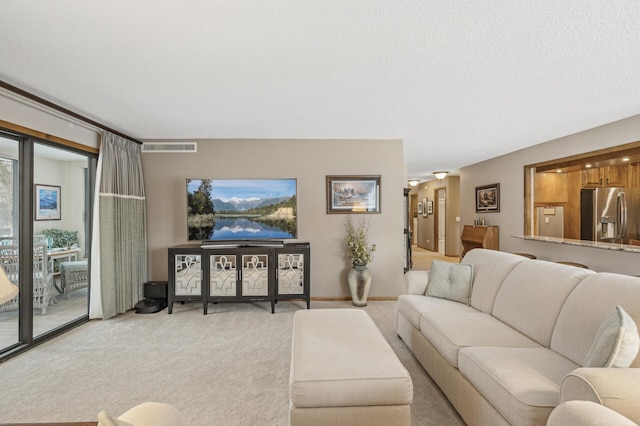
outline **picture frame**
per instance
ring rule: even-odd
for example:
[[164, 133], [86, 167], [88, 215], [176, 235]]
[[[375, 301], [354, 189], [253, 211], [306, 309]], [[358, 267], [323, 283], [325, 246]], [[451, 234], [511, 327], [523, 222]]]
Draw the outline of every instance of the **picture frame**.
[[423, 206], [423, 218], [427, 218], [428, 216], [428, 197], [427, 199], [426, 197], [422, 199]]
[[381, 175], [326, 175], [326, 204], [327, 214], [361, 214], [365, 213], [374, 214], [381, 213]]
[[418, 214], [422, 214], [423, 212], [423, 206], [422, 202], [418, 202], [417, 206], [418, 210], [417, 212]]
[[433, 201], [428, 201], [427, 204], [427, 213], [429, 214], [433, 214]]
[[61, 220], [61, 186], [36, 184], [35, 187], [35, 221], [54, 220]]
[[476, 196], [476, 212], [500, 212], [500, 190], [499, 183], [495, 183], [490, 185], [480, 186], [475, 188]]

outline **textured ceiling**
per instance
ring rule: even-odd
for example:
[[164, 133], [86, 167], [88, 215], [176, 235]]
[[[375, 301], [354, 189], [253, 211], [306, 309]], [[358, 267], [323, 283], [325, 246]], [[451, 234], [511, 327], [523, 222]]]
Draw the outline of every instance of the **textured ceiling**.
[[640, 113], [640, 2], [636, 0], [465, 0], [325, 0], [311, 1], [289, 0], [111, 0], [2, 0], [0, 12], [0, 79], [139, 139], [238, 138], [402, 139], [409, 178], [427, 179], [433, 170], [453, 170], [499, 155]]

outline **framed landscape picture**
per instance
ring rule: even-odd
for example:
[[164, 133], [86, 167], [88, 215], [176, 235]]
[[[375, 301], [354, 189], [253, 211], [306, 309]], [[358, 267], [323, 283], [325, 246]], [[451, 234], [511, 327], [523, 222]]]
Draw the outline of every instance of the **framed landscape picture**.
[[35, 184], [35, 220], [61, 220], [61, 187], [59, 186], [45, 185]]
[[500, 212], [500, 202], [499, 183], [489, 185], [476, 187], [476, 212]]
[[381, 175], [373, 175], [369, 176], [361, 175], [352, 175], [350, 176], [326, 176], [327, 214], [344, 213], [352, 214], [363, 213], [381, 213], [381, 208], [380, 193]]

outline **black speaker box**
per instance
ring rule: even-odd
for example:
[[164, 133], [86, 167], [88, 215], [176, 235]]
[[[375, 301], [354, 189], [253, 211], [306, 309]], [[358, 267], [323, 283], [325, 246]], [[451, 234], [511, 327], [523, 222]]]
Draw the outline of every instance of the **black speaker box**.
[[167, 281], [150, 281], [144, 283], [143, 288], [143, 294], [145, 298], [154, 299], [167, 299], [167, 285], [168, 285]]

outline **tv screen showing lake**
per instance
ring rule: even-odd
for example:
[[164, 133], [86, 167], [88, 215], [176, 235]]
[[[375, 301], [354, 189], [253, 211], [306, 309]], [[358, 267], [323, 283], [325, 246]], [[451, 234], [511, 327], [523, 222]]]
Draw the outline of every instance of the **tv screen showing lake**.
[[189, 240], [235, 240], [258, 239], [289, 239], [297, 237], [297, 212], [296, 179], [262, 179], [228, 180], [187, 179], [187, 215]]

